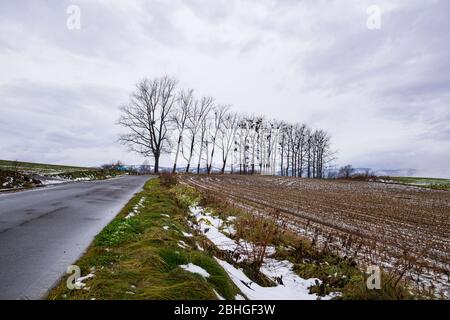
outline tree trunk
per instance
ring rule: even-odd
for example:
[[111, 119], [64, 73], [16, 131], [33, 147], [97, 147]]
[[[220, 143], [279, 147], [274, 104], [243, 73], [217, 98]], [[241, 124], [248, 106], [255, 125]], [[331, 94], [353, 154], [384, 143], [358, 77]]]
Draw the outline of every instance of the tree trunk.
[[189, 157], [186, 168], [186, 173], [189, 173], [190, 166], [192, 159], [194, 147], [195, 139], [195, 137], [194, 134], [192, 140], [191, 138], [190, 151]]
[[154, 172], [155, 174], [159, 173], [159, 159], [160, 155], [159, 154], [155, 154], [154, 157], [155, 158], [154, 163]]
[[221, 170], [221, 174], [224, 174], [226, 165], [226, 162], [223, 162], [223, 165]]
[[180, 148], [180, 146], [182, 139], [182, 134], [180, 134], [178, 140], [178, 142], [175, 156], [173, 168], [172, 173], [176, 173], [177, 162]]

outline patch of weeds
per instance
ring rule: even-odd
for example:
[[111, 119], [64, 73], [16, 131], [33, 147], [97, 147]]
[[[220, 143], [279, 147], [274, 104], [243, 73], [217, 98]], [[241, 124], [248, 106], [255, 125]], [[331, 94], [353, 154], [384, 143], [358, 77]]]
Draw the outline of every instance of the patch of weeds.
[[404, 285], [394, 285], [394, 282], [389, 280], [391, 278], [389, 274], [382, 272], [381, 277], [381, 289], [377, 290], [370, 290], [367, 288], [366, 281], [365, 277], [363, 275], [359, 276], [355, 276], [351, 278], [347, 285], [342, 290], [343, 295], [339, 299], [348, 300], [410, 300], [415, 298], [412, 296]]
[[436, 190], [449, 190], [450, 192], [450, 183], [444, 184], [438, 184], [434, 183], [430, 185], [429, 184], [429, 188]]
[[189, 207], [198, 205], [202, 197], [200, 193], [195, 189], [192, 187], [188, 186], [184, 184], [179, 184], [177, 185], [171, 189], [171, 191], [175, 196], [179, 205], [184, 209], [188, 209]]
[[188, 263], [188, 259], [187, 255], [184, 251], [180, 252], [180, 250], [169, 248], [163, 248], [159, 250], [158, 249], [158, 254], [162, 257], [167, 266], [169, 270], [172, 270], [176, 268], [180, 265], [184, 265], [184, 264]]
[[[412, 298], [405, 286], [399, 285], [396, 289], [391, 281], [382, 281], [382, 288], [379, 290], [368, 290], [366, 283], [367, 275], [362, 272], [358, 267], [355, 261], [341, 257], [326, 250], [320, 250], [311, 245], [309, 241], [297, 238], [292, 234], [285, 236], [284, 242], [285, 246], [281, 246], [277, 247], [275, 257], [278, 259], [285, 259], [294, 263], [294, 271], [301, 277], [306, 279], [313, 278], [317, 278], [321, 281], [310, 288], [311, 293], [315, 293], [320, 296], [324, 296], [334, 292], [340, 292], [340, 296], [335, 299], [354, 300], [368, 300], [372, 299], [377, 300], [406, 299]], [[391, 277], [386, 273], [382, 273], [382, 279], [388, 279]]]
[[213, 285], [215, 289], [220, 295], [226, 299], [234, 300], [235, 295], [239, 293], [234, 284], [229, 281], [229, 278], [225, 270], [217, 264], [213, 257], [204, 254], [200, 254], [197, 252], [193, 252], [189, 257], [190, 261], [206, 270], [210, 275], [207, 279], [208, 282]]
[[87, 265], [99, 267], [104, 266], [109, 266], [119, 261], [121, 257], [121, 255], [117, 253], [110, 251], [106, 251], [103, 249], [99, 249], [95, 251], [95, 254], [91, 255], [87, 261]]
[[121, 218], [115, 220], [102, 230], [95, 240], [95, 245], [104, 247], [111, 246], [115, 246], [123, 242], [136, 240], [143, 231], [144, 229], [144, 224], [140, 221], [136, 219], [129, 219]]
[[172, 173], [164, 172], [162, 173], [161, 173], [159, 177], [160, 185], [166, 188], [170, 188], [176, 185], [177, 185], [178, 181], [177, 175]]

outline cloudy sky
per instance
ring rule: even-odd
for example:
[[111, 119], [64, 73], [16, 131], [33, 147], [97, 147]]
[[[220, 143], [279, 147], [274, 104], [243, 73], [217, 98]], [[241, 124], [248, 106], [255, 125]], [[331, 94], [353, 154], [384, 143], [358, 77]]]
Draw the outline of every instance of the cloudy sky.
[[[450, 176], [450, 60], [448, 51], [450, 42], [449, 0], [335, 0], [270, 0], [247, 1], [219, 0], [164, 1], [80, 0], [31, 0], [1, 1], [0, 7], [0, 158], [65, 164], [96, 165], [119, 159], [132, 163], [142, 163], [142, 158], [129, 153], [116, 142], [122, 129], [116, 125], [119, 104], [124, 104], [138, 79], [168, 74], [178, 79], [181, 87], [193, 87], [197, 93], [214, 96], [218, 102], [231, 104], [236, 111], [261, 114], [283, 120], [303, 122], [325, 129], [331, 134], [334, 149], [338, 151], [337, 165], [351, 163], [355, 166], [390, 169], [413, 168], [421, 175]], [[67, 7], [77, 5], [82, 13], [80, 30], [67, 28]], [[369, 29], [367, 9], [373, 4], [381, 8], [381, 29]]]

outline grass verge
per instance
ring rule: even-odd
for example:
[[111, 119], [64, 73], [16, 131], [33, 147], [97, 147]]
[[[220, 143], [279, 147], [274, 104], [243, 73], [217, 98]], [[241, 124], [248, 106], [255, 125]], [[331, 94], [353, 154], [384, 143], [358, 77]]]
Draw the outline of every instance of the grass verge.
[[[146, 183], [142, 192], [133, 197], [117, 216], [95, 239], [81, 259], [75, 263], [81, 268], [82, 277], [95, 269], [95, 276], [85, 281], [85, 288], [78, 290], [68, 290], [66, 283], [68, 276], [64, 276], [48, 295], [47, 299], [211, 299], [218, 299], [217, 293], [227, 299], [233, 299], [239, 292], [226, 273], [210, 255], [197, 249], [196, 240], [188, 226], [184, 207], [178, 202], [170, 189], [160, 185], [157, 178]], [[187, 271], [179, 267], [190, 263], [200, 267], [208, 273], [209, 277]]]

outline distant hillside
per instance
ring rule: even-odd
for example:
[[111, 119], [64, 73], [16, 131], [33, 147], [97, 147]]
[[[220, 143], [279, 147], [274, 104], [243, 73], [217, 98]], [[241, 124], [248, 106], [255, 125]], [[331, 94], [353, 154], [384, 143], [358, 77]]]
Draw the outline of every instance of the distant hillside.
[[375, 170], [376, 174], [379, 176], [394, 176], [405, 177], [403, 176], [410, 177], [414, 176], [417, 174], [417, 170], [409, 168], [405, 168], [407, 169], [385, 169]]
[[50, 173], [72, 171], [78, 171], [87, 170], [91, 168], [84, 167], [64, 165], [47, 164], [37, 163], [25, 162], [6, 160], [0, 160], [0, 170], [15, 170], [33, 173]]

